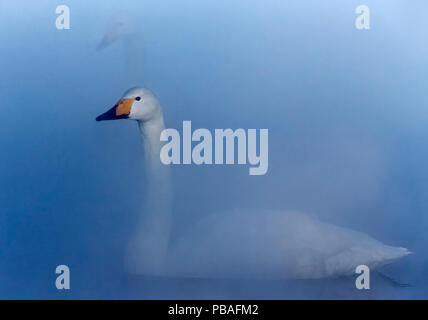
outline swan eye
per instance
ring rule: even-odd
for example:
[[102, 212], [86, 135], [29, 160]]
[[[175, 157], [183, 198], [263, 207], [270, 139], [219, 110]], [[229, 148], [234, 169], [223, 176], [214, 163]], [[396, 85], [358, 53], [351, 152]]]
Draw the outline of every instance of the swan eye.
[[140, 101], [141, 99], [141, 97], [136, 97], [135, 99], [136, 101]]

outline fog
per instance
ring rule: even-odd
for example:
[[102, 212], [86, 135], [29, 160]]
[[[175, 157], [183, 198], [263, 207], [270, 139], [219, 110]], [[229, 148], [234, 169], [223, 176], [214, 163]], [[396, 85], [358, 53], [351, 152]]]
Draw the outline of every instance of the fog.
[[[404, 1], [368, 0], [363, 2], [371, 8], [371, 30], [355, 29], [355, 7], [360, 3], [335, 0], [315, 1], [170, 1], [52, 1], [0, 1], [0, 69], [2, 73], [0, 100], [3, 121], [0, 130], [0, 298], [246, 298], [251, 299], [312, 298], [427, 298], [428, 286], [427, 219], [428, 201], [427, 100], [426, 93], [428, 54], [426, 9], [428, 5], [424, 0]], [[180, 129], [184, 120], [191, 120], [193, 128], [269, 128], [269, 170], [265, 176], [248, 176], [248, 166], [173, 166], [173, 238], [199, 219], [234, 208], [294, 210], [332, 224], [363, 232], [387, 244], [409, 248], [414, 254], [384, 268], [372, 277], [372, 290], [365, 292], [355, 290], [353, 278], [303, 281], [186, 279], [154, 277], [131, 277], [123, 273], [123, 251], [140, 212], [144, 195], [150, 186], [145, 183], [143, 152], [136, 124], [129, 121], [114, 121], [105, 125], [95, 122], [95, 117], [113, 106], [126, 89], [137, 85], [148, 87], [155, 92], [163, 107], [167, 127]], [[133, 32], [133, 49], [142, 52], [137, 62], [124, 41], [117, 41], [101, 51], [97, 49], [107, 29], [119, 15], [125, 16]], [[65, 292], [55, 289], [55, 266], [67, 264], [71, 271], [71, 291]], [[70, 6], [71, 30], [57, 30], [55, 7], [61, 4]], [[403, 289], [387, 277], [412, 286]]]

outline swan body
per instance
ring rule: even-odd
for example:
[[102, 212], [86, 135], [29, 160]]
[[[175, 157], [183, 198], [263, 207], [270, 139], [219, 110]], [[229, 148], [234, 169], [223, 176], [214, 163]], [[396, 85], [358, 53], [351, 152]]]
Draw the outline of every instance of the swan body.
[[170, 264], [175, 270], [167, 270], [170, 274], [197, 277], [248, 278], [279, 279], [283, 278], [312, 279], [355, 274], [355, 268], [359, 265], [367, 265], [372, 271], [410, 253], [407, 249], [388, 246], [364, 234], [325, 223], [296, 212], [292, 212], [246, 209], [239, 209], [212, 216], [197, 223], [190, 233], [184, 234], [172, 247]]
[[142, 88], [134, 88], [127, 91], [116, 105], [105, 113], [97, 117], [97, 121], [120, 119], [130, 119], [138, 122], [146, 157], [147, 176], [150, 184], [147, 191], [147, 201], [127, 250], [126, 265], [129, 272], [137, 274], [184, 277], [225, 278], [268, 278], [279, 279], [288, 278], [309, 279], [353, 275], [358, 265], [367, 265], [372, 271], [411, 253], [405, 248], [388, 246], [364, 234], [318, 221], [300, 213], [250, 209], [246, 210], [238, 209], [213, 215], [201, 220], [193, 225], [177, 239], [170, 239], [171, 217], [172, 211], [169, 167], [160, 163], [159, 154], [161, 148], [160, 135], [165, 128], [160, 103], [150, 90]]

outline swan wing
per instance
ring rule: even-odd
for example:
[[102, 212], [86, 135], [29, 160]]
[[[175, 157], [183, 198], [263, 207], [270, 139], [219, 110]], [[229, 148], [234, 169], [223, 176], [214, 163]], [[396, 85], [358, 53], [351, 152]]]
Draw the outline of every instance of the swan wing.
[[169, 273], [175, 276], [237, 278], [288, 278], [311, 279], [350, 275], [355, 273], [355, 268], [359, 265], [366, 265], [373, 270], [411, 253], [406, 248], [388, 246], [362, 233], [328, 224], [295, 212], [257, 211], [251, 210], [236, 210], [229, 212], [210, 216], [189, 229], [183, 236], [173, 241], [171, 260], [168, 264]]

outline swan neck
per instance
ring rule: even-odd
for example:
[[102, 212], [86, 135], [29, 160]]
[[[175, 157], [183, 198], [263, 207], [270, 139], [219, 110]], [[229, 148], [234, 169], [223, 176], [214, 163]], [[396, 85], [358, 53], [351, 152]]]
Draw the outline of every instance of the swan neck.
[[144, 121], [140, 119], [138, 122], [143, 144], [145, 156], [155, 162], [152, 162], [151, 165], [156, 165], [160, 164], [160, 160], [159, 156], [162, 145], [160, 139], [161, 132], [165, 129], [164, 121], [163, 117], [160, 113], [159, 115], [152, 119]]
[[170, 236], [171, 216], [171, 184], [169, 167], [162, 164], [160, 160], [160, 152], [162, 145], [160, 138], [160, 134], [165, 127], [163, 118], [161, 115], [148, 121], [138, 121], [145, 155], [146, 180], [144, 183], [144, 203], [143, 210], [137, 222], [136, 231], [137, 231], [133, 241], [130, 246], [129, 267], [129, 271], [137, 273], [142, 272], [149, 274], [162, 274], [166, 264]]

